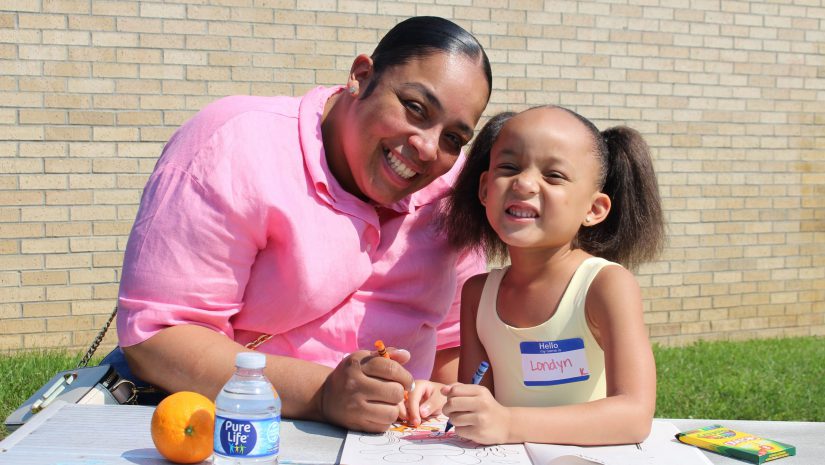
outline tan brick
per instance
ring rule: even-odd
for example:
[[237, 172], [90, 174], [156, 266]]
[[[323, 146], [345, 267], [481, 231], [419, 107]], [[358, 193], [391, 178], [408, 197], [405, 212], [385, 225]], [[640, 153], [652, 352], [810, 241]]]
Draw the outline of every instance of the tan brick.
[[133, 111], [131, 112], [117, 112], [116, 117], [116, 124], [121, 125], [133, 125], [137, 126], [158, 125], [162, 123], [162, 113], [158, 111]]
[[77, 315], [110, 314], [112, 310], [112, 303], [108, 301], [102, 301], [78, 300], [73, 302], [72, 303], [72, 314]]
[[54, 62], [47, 62], [43, 64], [43, 74], [47, 76], [77, 77], [84, 76], [88, 76], [92, 65], [88, 63]]
[[77, 316], [55, 317], [49, 318], [47, 321], [47, 330], [50, 332], [75, 331], [80, 330], [89, 330], [94, 328], [94, 320], [93, 316], [87, 315], [85, 316]]
[[[91, 98], [87, 95], [52, 94], [46, 94], [43, 99], [43, 106], [49, 108], [90, 108], [91, 104]], [[69, 140], [74, 140], [70, 138]]]
[[6, 255], [15, 254], [19, 253], [18, 241], [14, 240], [6, 239], [2, 239], [4, 240], [0, 240], [0, 255]]
[[116, 244], [116, 240], [112, 238], [98, 237], [94, 238], [70, 238], [70, 248], [72, 252], [84, 252], [107, 251], [117, 250]]
[[91, 290], [91, 286], [85, 285], [81, 286], [77, 285], [71, 286], [50, 286], [46, 288], [46, 300], [51, 301], [71, 301], [73, 302], [82, 299], [90, 299], [92, 294]]
[[[43, 259], [42, 255], [35, 255], [31, 256], [25, 255], [16, 255], [6, 256], [0, 255], [0, 269], [24, 270], [33, 269], [43, 269]], [[37, 225], [33, 225], [35, 226], [40, 227]]]
[[62, 223], [49, 223], [45, 224], [45, 237], [61, 237], [84, 236], [91, 235], [92, 231], [91, 224], [73, 221], [74, 222]]
[[90, 128], [79, 126], [50, 126], [45, 128], [44, 135], [45, 140], [54, 141], [82, 141], [89, 140], [91, 133]]
[[66, 47], [61, 45], [21, 45], [18, 49], [18, 53], [21, 60], [54, 60], [65, 61], [68, 57], [68, 51]]
[[[44, 288], [40, 287], [0, 287], [0, 302], [8, 303], [19, 302], [42, 301], [44, 294]], [[10, 321], [8, 320], [0, 320], [0, 325], [2, 325], [4, 321]], [[4, 331], [0, 331], [1, 335]], [[26, 323], [17, 323], [22, 324]]]
[[64, 221], [68, 221], [68, 210], [61, 207], [24, 207], [20, 209], [20, 216], [19, 220], [25, 222], [41, 222]]
[[145, 142], [167, 142], [174, 132], [176, 128], [172, 127], [173, 128], [142, 128], [140, 134], [140, 139]]
[[53, 333], [41, 333], [22, 334], [23, 341], [22, 348], [29, 349], [58, 348], [64, 349], [68, 347], [71, 340], [71, 333], [67, 332]]
[[[24, 16], [18, 13], [17, 15], [8, 12], [0, 13], [0, 28], [8, 28], [10, 29], [15, 27], [15, 16]], [[22, 10], [17, 10], [20, 11]]]
[[25, 254], [54, 253], [68, 252], [68, 240], [61, 238], [47, 238], [45, 239], [23, 239], [21, 242], [21, 252]]
[[13, 287], [21, 285], [21, 276], [19, 272], [13, 271], [15, 272], [0, 272], [0, 287]]
[[49, 269], [83, 268], [85, 268], [92, 266], [91, 256], [89, 254], [77, 253], [72, 253], [68, 254], [50, 254], [46, 256], [45, 268]]
[[0, 139], [9, 140], [19, 140], [24, 141], [29, 140], [44, 140], [44, 133], [43, 128], [35, 126], [24, 126], [16, 127], [0, 126]]
[[41, 332], [45, 330], [45, 320], [38, 318], [23, 318], [19, 319], [6, 319], [0, 320], [0, 334], [7, 333], [24, 333]]
[[68, 274], [64, 271], [24, 271], [21, 275], [22, 285], [27, 286], [54, 285], [63, 285], [68, 283]]
[[69, 186], [73, 189], [94, 189], [109, 188], [114, 186], [116, 178], [111, 174], [106, 173], [102, 174], [69, 174]]
[[118, 296], [119, 284], [115, 282], [116, 283], [93, 285], [93, 295], [94, 299], [99, 300], [105, 299], [106, 300], [116, 300]]
[[[89, 191], [48, 191], [46, 194], [45, 201], [46, 205], [75, 205], [79, 204], [84, 205], [90, 204], [92, 200], [92, 193]], [[39, 196], [43, 195], [40, 193], [35, 193]]]
[[80, 205], [76, 206], [72, 206], [70, 210], [70, 214], [73, 221], [84, 221], [107, 220], [111, 220], [116, 218], [116, 208], [112, 206], [89, 206]]
[[19, 113], [20, 123], [25, 124], [66, 124], [66, 112], [58, 110], [29, 110], [21, 109]]

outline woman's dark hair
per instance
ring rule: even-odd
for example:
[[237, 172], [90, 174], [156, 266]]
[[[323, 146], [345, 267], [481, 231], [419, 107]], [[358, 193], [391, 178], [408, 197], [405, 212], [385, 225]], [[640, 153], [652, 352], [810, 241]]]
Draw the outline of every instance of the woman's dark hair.
[[[611, 208], [607, 217], [599, 224], [589, 227], [581, 227], [574, 241], [574, 246], [594, 255], [619, 263], [630, 269], [655, 258], [661, 250], [664, 242], [664, 222], [658, 186], [648, 145], [637, 131], [625, 126], [618, 126], [600, 132], [590, 120], [567, 108], [557, 107], [567, 111], [581, 121], [591, 134], [595, 153], [600, 163], [598, 182], [601, 191], [611, 199]], [[444, 224], [450, 243], [457, 247], [483, 249], [492, 259], [501, 259], [507, 256], [506, 245], [497, 236], [487, 220], [484, 208], [478, 200], [480, 174], [489, 168], [490, 150], [501, 128], [514, 113], [503, 113], [492, 118], [481, 130], [469, 153], [468, 158], [448, 201]]]
[[488, 84], [488, 99], [492, 90], [492, 75], [489, 60], [482, 46], [474, 36], [460, 26], [444, 18], [429, 16], [408, 18], [394, 26], [379, 42], [372, 54], [374, 77], [361, 96], [365, 98], [371, 94], [384, 71], [395, 66], [407, 63], [411, 60], [428, 56], [434, 53], [441, 52], [451, 55], [460, 54], [476, 60], [480, 58], [482, 67]]

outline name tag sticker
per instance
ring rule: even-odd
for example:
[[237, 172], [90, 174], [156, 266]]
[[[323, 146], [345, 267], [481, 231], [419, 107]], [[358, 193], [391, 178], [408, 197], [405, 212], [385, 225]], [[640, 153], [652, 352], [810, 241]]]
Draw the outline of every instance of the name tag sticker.
[[520, 342], [520, 349], [522, 360], [523, 381], [525, 386], [545, 386], [584, 381], [590, 378], [583, 339], [579, 338], [572, 338], [558, 341]]

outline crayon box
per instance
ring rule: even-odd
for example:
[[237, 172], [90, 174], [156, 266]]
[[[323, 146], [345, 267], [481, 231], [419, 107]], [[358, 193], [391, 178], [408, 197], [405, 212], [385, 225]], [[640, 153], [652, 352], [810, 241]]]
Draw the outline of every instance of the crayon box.
[[776, 441], [759, 437], [754, 435], [733, 430], [720, 425], [711, 425], [706, 427], [678, 433], [676, 439], [684, 443], [693, 445], [727, 456], [743, 460], [750, 463], [759, 464], [784, 457], [796, 455], [796, 450], [794, 446]]

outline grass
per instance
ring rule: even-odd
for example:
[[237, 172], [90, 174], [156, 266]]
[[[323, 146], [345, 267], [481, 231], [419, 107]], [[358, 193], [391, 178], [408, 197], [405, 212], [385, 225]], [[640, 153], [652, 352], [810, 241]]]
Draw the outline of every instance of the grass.
[[732, 342], [703, 342], [680, 348], [655, 348], [658, 376], [656, 416], [666, 418], [689, 418], [800, 421], [825, 421], [825, 337], [803, 337], [798, 338], [755, 340]]
[[[656, 418], [687, 418], [804, 421], [825, 421], [825, 336], [796, 338], [726, 342], [703, 342], [683, 347], [654, 347], [658, 376]], [[58, 351], [34, 352], [0, 355], [0, 421], [5, 418], [57, 372], [75, 367], [82, 355]], [[8, 434], [4, 426], [0, 423], [0, 439]], [[100, 362], [98, 357], [91, 364]]]
[[[82, 357], [82, 354], [55, 350], [37, 351], [0, 355], [0, 438], [5, 437], [8, 433], [3, 423], [7, 416], [11, 413], [58, 372], [76, 367]], [[92, 358], [90, 365], [98, 364], [102, 356]]]

